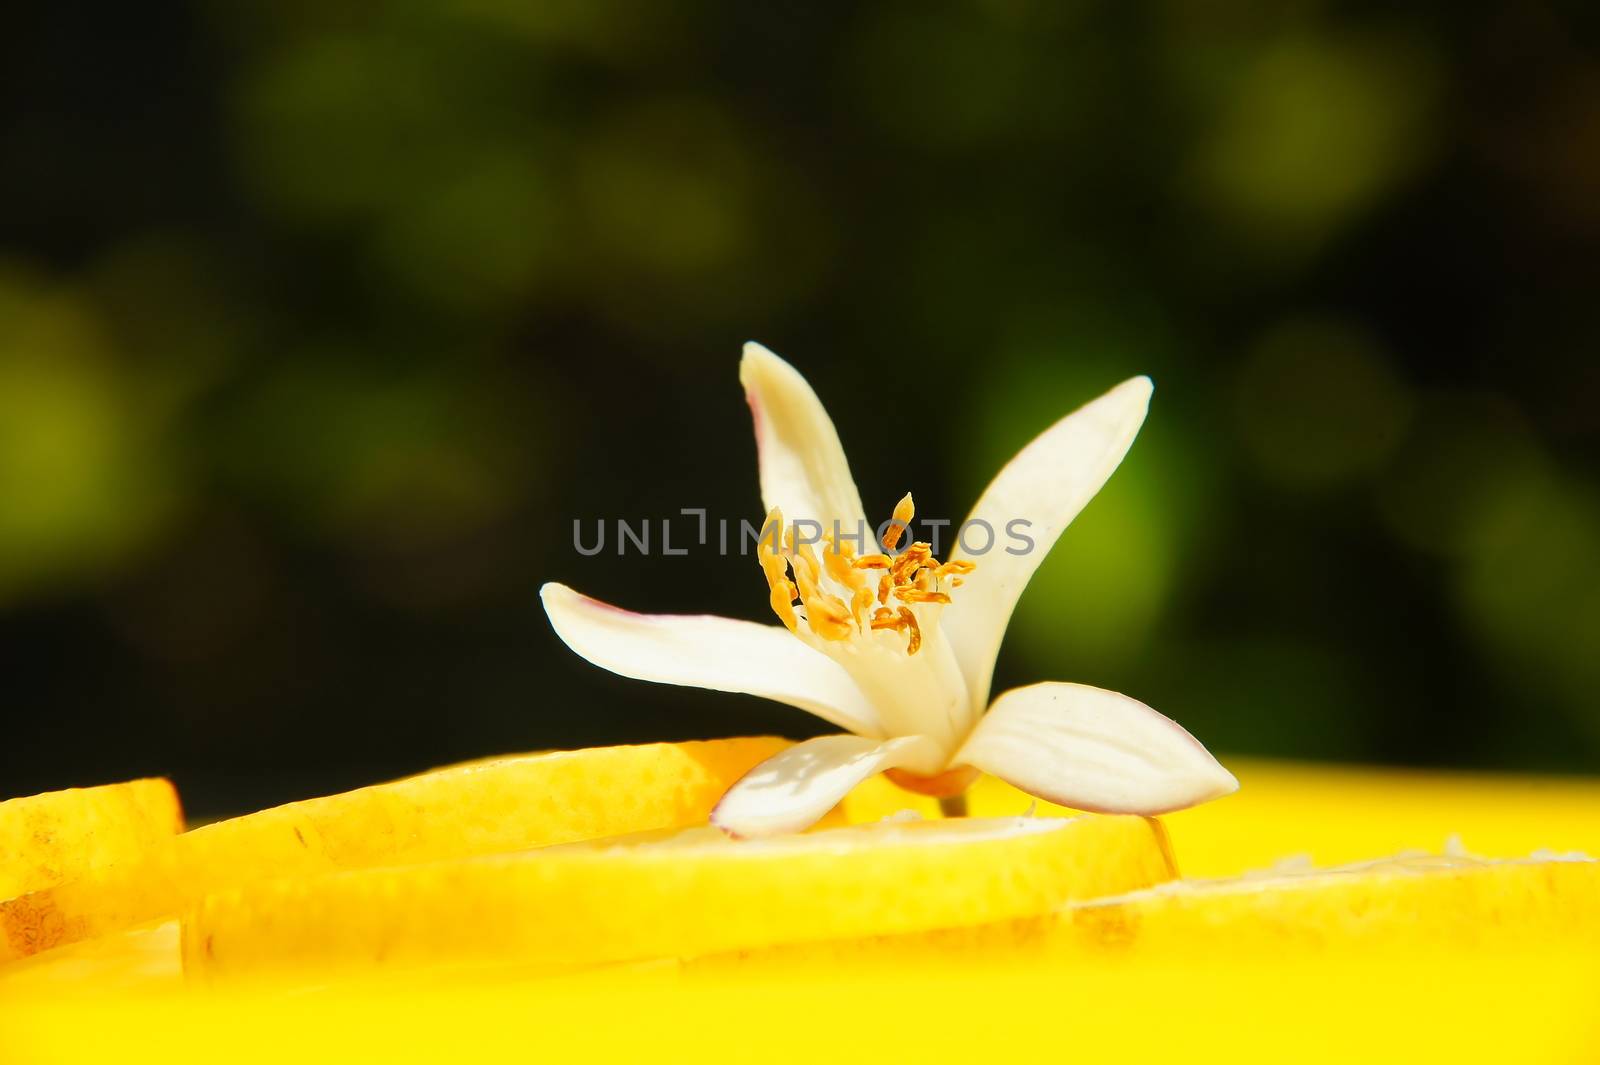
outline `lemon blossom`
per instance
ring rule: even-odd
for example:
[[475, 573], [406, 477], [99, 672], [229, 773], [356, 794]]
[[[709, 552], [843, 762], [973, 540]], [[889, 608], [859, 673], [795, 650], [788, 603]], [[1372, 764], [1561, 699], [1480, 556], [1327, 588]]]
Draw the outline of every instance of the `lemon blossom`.
[[[757, 695], [798, 707], [846, 731], [797, 743], [763, 762], [732, 786], [711, 815], [731, 835], [753, 836], [801, 830], [819, 819], [859, 782], [882, 771], [909, 789], [946, 798], [961, 794], [982, 770], [1039, 798], [1081, 810], [1155, 815], [1232, 793], [1238, 782], [1181, 726], [1131, 697], [1076, 683], [1042, 682], [989, 697], [993, 667], [1007, 623], [1025, 585], [1059, 535], [1120, 464], [1145, 417], [1153, 385], [1146, 377], [1133, 378], [1057, 422], [1015, 456], [985, 489], [968, 520], [975, 528], [1027, 530], [1031, 551], [975, 535], [971, 552], [958, 540], [948, 562], [940, 563], [926, 542], [894, 552], [915, 511], [910, 494], [899, 502], [880, 546], [858, 531], [870, 528], [835, 427], [811, 387], [793, 367], [760, 345], [746, 344], [740, 371], [757, 436], [761, 493], [769, 514], [757, 550], [779, 626], [703, 615], [641, 615], [586, 597], [559, 583], [545, 584], [540, 594], [555, 631], [575, 652], [597, 665], [635, 679]], [[817, 523], [820, 540], [784, 523], [784, 515]]]

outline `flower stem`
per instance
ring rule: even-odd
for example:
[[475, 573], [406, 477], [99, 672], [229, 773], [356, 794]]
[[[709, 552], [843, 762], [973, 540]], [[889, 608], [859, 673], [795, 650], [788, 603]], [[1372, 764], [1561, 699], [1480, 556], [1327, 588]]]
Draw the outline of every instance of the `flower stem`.
[[955, 818], [968, 816], [968, 806], [966, 793], [962, 792], [953, 796], [943, 797], [938, 800], [942, 816], [946, 818]]

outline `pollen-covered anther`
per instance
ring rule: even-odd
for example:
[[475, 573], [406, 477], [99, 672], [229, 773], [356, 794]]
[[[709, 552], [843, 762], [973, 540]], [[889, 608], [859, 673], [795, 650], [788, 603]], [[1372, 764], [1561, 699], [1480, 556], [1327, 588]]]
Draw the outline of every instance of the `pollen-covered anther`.
[[893, 561], [888, 555], [880, 553], [864, 555], [853, 560], [853, 566], [858, 569], [887, 569], [891, 567]]
[[937, 566], [932, 560], [931, 545], [923, 542], [914, 542], [893, 561], [890, 571], [897, 584], [910, 582], [914, 577], [917, 570], [930, 564]]
[[914, 614], [908, 607], [902, 606], [899, 610], [899, 615], [909, 632], [907, 651], [907, 655], [915, 655], [920, 648], [922, 640], [920, 627]]
[[902, 587], [894, 590], [894, 597], [905, 603], [927, 603], [948, 604], [952, 601], [949, 594], [939, 591], [913, 587]]
[[833, 640], [848, 640], [855, 631], [851, 614], [842, 601], [825, 593], [821, 593], [805, 603], [807, 621], [813, 632], [824, 639]]
[[920, 627], [913, 612], [907, 607], [902, 606], [896, 611], [882, 606], [875, 611], [871, 624], [873, 630], [903, 631], [908, 633], [907, 655], [915, 655], [920, 648], [922, 640]]

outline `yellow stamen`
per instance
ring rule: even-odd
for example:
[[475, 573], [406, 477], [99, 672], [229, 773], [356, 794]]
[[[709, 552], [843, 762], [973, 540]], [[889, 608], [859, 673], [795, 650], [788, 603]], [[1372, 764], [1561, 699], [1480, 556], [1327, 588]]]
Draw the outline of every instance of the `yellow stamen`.
[[915, 655], [920, 648], [922, 642], [920, 628], [914, 613], [908, 607], [902, 606], [899, 610], [899, 616], [909, 631], [907, 651], [908, 656]]
[[[907, 637], [906, 654], [915, 655], [923, 645], [920, 624], [909, 604], [949, 604], [952, 600], [943, 583], [948, 578], [951, 589], [963, 583], [961, 576], [973, 572], [975, 563], [963, 559], [940, 564], [928, 543], [914, 542], [897, 556], [880, 553], [857, 555], [850, 541], [826, 532], [821, 539], [821, 559], [811, 543], [801, 543], [795, 527], [784, 528], [781, 512], [774, 507], [767, 517], [758, 546], [758, 559], [768, 583], [770, 607], [790, 631], [799, 634], [802, 620], [813, 636], [830, 641], [845, 641], [867, 630], [903, 632]], [[895, 507], [892, 525], [882, 540], [886, 550], [892, 553], [902, 540], [915, 512], [909, 492]], [[880, 571], [874, 586], [870, 571]]]
[[896, 505], [893, 512], [893, 522], [885, 532], [882, 541], [885, 551], [893, 552], [905, 533], [914, 515], [914, 505], [911, 493], [908, 492]]
[[764, 535], [758, 543], [758, 560], [769, 585], [769, 604], [774, 612], [791, 632], [798, 632], [798, 619], [793, 607], [793, 602], [799, 595], [797, 586], [787, 576], [787, 562], [778, 549], [782, 520], [781, 512], [776, 507], [769, 512], [762, 533], [769, 529], [774, 530], [770, 536]]
[[908, 633], [907, 655], [914, 655], [919, 650], [922, 642], [920, 628], [913, 612], [907, 607], [901, 606], [897, 613], [887, 608], [880, 608], [875, 611], [871, 624], [872, 629]]
[[952, 600], [947, 593], [919, 588], [907, 587], [896, 588], [893, 594], [898, 599], [906, 603], [928, 603], [949, 604]]
[[931, 545], [921, 542], [915, 542], [896, 558], [891, 568], [891, 572], [897, 584], [910, 582], [916, 570], [931, 561]]
[[821, 593], [806, 602], [807, 620], [813, 632], [826, 640], [847, 640], [853, 633], [852, 616], [843, 602], [836, 597], [826, 593]]
[[829, 576], [839, 583], [853, 590], [861, 584], [863, 579], [859, 571], [855, 569], [845, 551], [849, 550], [849, 544], [843, 545], [843, 549], [837, 549], [832, 543], [826, 543], [822, 556], [825, 569]]
[[863, 586], [856, 589], [852, 596], [851, 608], [858, 630], [864, 628], [867, 623], [868, 611], [874, 600], [872, 588]]
[[829, 578], [850, 593], [849, 610], [858, 631], [866, 626], [867, 612], [873, 602], [873, 590], [866, 575], [854, 564], [854, 548], [848, 540], [829, 532], [824, 534], [822, 557], [823, 567]]
[[797, 562], [805, 568], [810, 580], [814, 584], [820, 580], [822, 568], [814, 551], [809, 543], [798, 543], [794, 529], [791, 525], [789, 532], [789, 552], [792, 562]]

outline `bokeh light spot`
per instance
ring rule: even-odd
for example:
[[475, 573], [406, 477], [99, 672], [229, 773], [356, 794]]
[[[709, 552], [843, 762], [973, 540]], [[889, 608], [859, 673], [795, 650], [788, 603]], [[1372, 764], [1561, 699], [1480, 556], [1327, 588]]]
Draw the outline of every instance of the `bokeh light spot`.
[[1400, 40], [1307, 38], [1286, 40], [1267, 46], [1237, 73], [1212, 135], [1202, 145], [1195, 164], [1199, 187], [1210, 203], [1234, 220], [1248, 224], [1264, 243], [1293, 245], [1317, 237], [1372, 201], [1425, 154], [1428, 113], [1437, 91], [1435, 68], [1427, 53]]
[[69, 295], [0, 272], [0, 500], [0, 599], [88, 576], [123, 561], [157, 535], [179, 506], [175, 469], [161, 447], [160, 425], [139, 405], [137, 392], [117, 374], [102, 330], [90, 312]]
[[1543, 461], [1524, 418], [1504, 397], [1486, 394], [1455, 393], [1425, 396], [1404, 442], [1379, 484], [1379, 508], [1388, 527], [1410, 547], [1453, 556], [1485, 545], [1473, 543], [1492, 532], [1484, 513], [1503, 505], [1507, 493], [1542, 476]]
[[1286, 485], [1316, 487], [1366, 474], [1381, 465], [1400, 440], [1409, 416], [1410, 396], [1389, 365], [1385, 354], [1369, 337], [1340, 321], [1305, 319], [1283, 324], [1264, 336], [1240, 368], [1235, 391], [1236, 420], [1244, 448], [1261, 472]]
[[1534, 701], [1552, 698], [1572, 713], [1593, 736], [1600, 737], [1600, 583], [1600, 499], [1590, 486], [1552, 475], [1504, 482], [1478, 509], [1469, 538], [1474, 549], [1458, 580], [1458, 593], [1469, 624], [1498, 661]]

